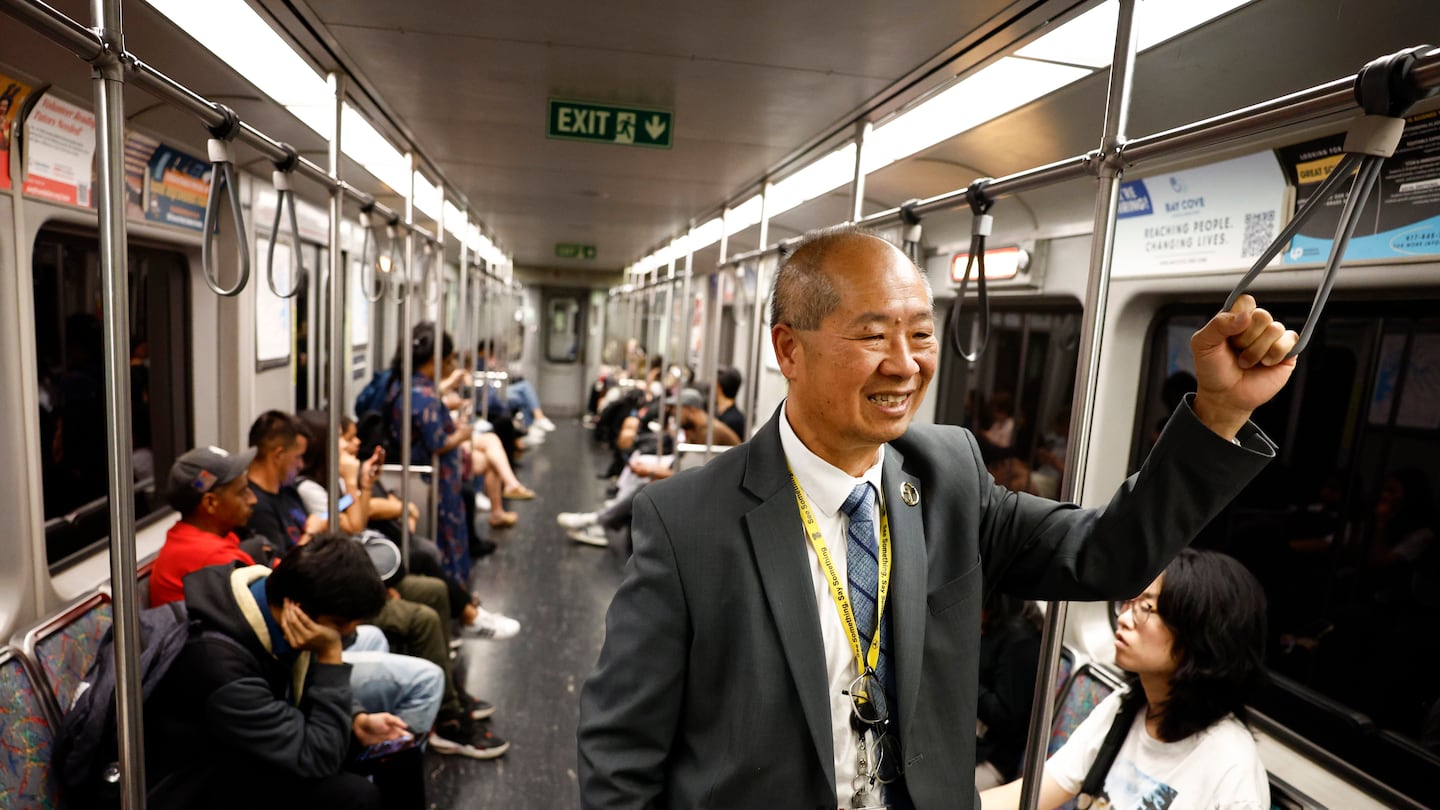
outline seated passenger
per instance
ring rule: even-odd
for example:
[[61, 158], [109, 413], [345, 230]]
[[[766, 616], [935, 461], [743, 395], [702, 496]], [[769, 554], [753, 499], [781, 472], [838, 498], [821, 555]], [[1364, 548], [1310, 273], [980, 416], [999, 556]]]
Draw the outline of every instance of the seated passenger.
[[328, 528], [328, 521], [318, 516], [310, 517], [296, 486], [299, 470], [309, 442], [296, 419], [288, 414], [272, 410], [261, 414], [252, 425], [249, 434], [249, 445], [257, 451], [248, 468], [248, 477], [256, 502], [247, 527], [251, 534], [263, 537], [281, 554], [309, 539], [311, 535]]
[[214, 446], [191, 449], [175, 460], [170, 472], [167, 501], [181, 516], [168, 531], [165, 542], [158, 554], [150, 576], [150, 607], [183, 599], [183, 577], [204, 567], [237, 561], [252, 566], [255, 560], [242, 549], [234, 530], [247, 525], [256, 499], [248, 486], [247, 469], [255, 454], [253, 449], [234, 455]]
[[[151, 575], [150, 606], [154, 607], [184, 599], [183, 580], [192, 573], [208, 566], [232, 563], [254, 565], [253, 558], [242, 549], [233, 531], [246, 523], [255, 500], [246, 483], [245, 470], [255, 451], [231, 456], [219, 448], [209, 447], [187, 451], [172, 465], [168, 500], [183, 516], [168, 533]], [[368, 711], [392, 712], [402, 717], [410, 728], [423, 732], [433, 725], [442, 695], [444, 670], [435, 663], [405, 656], [390, 655], [381, 629], [367, 626], [355, 648], [368, 650], [364, 653], [345, 651], [345, 662], [352, 664], [351, 685], [357, 702]]]
[[1000, 785], [1018, 777], [1034, 698], [1034, 684], [1039, 663], [1042, 617], [1034, 604], [993, 591], [982, 609], [977, 718], [983, 729], [977, 727], [976, 788], [982, 790]]
[[716, 414], [718, 419], [726, 424], [742, 442], [746, 439], [746, 422], [744, 413], [737, 407], [736, 401], [742, 382], [742, 377], [739, 371], [733, 368], [721, 368], [717, 375]]
[[393, 714], [361, 712], [352, 701], [349, 666], [341, 659], [342, 639], [383, 606], [385, 591], [369, 559], [356, 543], [326, 539], [295, 548], [273, 573], [268, 567], [224, 565], [205, 568], [186, 576], [184, 594], [191, 620], [199, 625], [146, 706], [148, 806], [156, 810], [196, 807], [231, 809], [339, 807], [368, 808], [412, 806], [425, 787], [418, 760], [399, 786], [377, 773], [377, 784], [344, 770], [353, 740], [368, 746], [409, 734], [404, 722]]
[[[1245, 720], [1247, 702], [1264, 678], [1265, 596], [1256, 578], [1235, 559], [1216, 553], [1185, 549], [1142, 594], [1120, 605], [1115, 656], [1116, 664], [1130, 673], [1129, 686], [1100, 703], [1060, 750], [1044, 764], [1038, 807], [1052, 810], [1078, 795], [1113, 725], [1127, 729], [1104, 778], [1096, 772], [1095, 806], [1118, 810], [1208, 808], [1232, 810], [1269, 810], [1268, 778]], [[1018, 807], [1022, 783], [1018, 781], [981, 793], [983, 810]]]

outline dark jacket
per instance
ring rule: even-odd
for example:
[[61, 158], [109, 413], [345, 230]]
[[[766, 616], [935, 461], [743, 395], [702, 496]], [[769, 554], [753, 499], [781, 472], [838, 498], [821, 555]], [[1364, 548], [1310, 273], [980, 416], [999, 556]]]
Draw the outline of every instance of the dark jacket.
[[159, 685], [146, 710], [147, 783], [151, 810], [185, 807], [192, 788], [213, 779], [264, 779], [267, 772], [302, 778], [320, 778], [338, 773], [350, 747], [353, 712], [349, 665], [314, 664], [311, 653], [272, 654], [271, 631], [264, 618], [269, 606], [257, 602], [249, 586], [270, 573], [268, 567], [234, 565], [203, 567], [184, 578], [185, 600], [194, 626], [185, 649]]
[[[592, 810], [783, 807], [787, 810], [834, 810], [838, 803], [823, 641], [804, 532], [775, 419], [750, 440], [696, 469], [646, 487], [634, 500], [634, 555], [608, 613], [604, 648], [580, 698], [578, 778], [582, 807]], [[1241, 431], [1239, 447], [1215, 435], [1182, 404], [1140, 472], [1122, 484], [1104, 509], [1082, 509], [999, 488], [986, 472], [972, 435], [955, 427], [915, 425], [885, 450], [882, 486], [895, 554], [890, 598], [897, 694], [890, 713], [897, 718], [908, 792], [917, 810], [964, 810], [977, 805], [974, 778], [981, 603], [987, 589], [1026, 599], [1100, 601], [1135, 595], [1274, 457], [1274, 445], [1251, 425]]]

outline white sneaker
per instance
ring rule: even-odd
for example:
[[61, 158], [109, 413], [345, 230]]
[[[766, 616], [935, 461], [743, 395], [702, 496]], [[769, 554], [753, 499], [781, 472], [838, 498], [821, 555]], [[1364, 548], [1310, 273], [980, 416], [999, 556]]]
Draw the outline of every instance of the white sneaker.
[[608, 547], [609, 543], [604, 528], [595, 523], [585, 528], [572, 530], [566, 533], [569, 538], [580, 543], [597, 547]]
[[554, 422], [547, 417], [535, 420], [533, 426], [538, 428], [543, 431], [550, 432], [556, 430], [556, 426]]
[[492, 508], [492, 503], [488, 496], [481, 492], [477, 492], [475, 498], [475, 503], [477, 511], [484, 512], [489, 512]]
[[518, 621], [480, 606], [476, 606], [477, 618], [472, 624], [462, 626], [461, 632], [468, 637], [496, 640], [504, 640], [512, 638], [519, 633], [521, 626]]
[[531, 447], [538, 446], [545, 442], [546, 432], [538, 427], [532, 427], [524, 436], [526, 444]]
[[568, 530], [575, 530], [582, 529], [595, 524], [597, 520], [598, 512], [562, 512], [557, 515], [556, 520], [559, 525]]
[[486, 433], [493, 432], [494, 428], [492, 423], [483, 418], [477, 418], [474, 423], [473, 428], [474, 432], [481, 433]]

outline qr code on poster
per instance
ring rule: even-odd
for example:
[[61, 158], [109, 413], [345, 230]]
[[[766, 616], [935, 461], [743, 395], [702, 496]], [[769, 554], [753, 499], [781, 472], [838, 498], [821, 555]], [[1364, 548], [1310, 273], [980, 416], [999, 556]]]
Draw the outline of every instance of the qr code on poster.
[[1251, 258], [1261, 255], [1269, 245], [1274, 235], [1276, 214], [1275, 210], [1244, 214], [1244, 230], [1241, 254], [1242, 258]]

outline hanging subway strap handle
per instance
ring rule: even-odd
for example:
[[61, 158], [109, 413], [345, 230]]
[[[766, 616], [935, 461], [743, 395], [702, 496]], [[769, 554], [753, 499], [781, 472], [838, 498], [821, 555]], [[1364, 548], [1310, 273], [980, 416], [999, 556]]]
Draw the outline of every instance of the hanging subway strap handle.
[[1296, 345], [1286, 357], [1296, 357], [1308, 345], [1336, 280], [1338, 270], [1369, 196], [1378, 185], [1385, 160], [1393, 154], [1403, 135], [1405, 124], [1404, 114], [1420, 98], [1433, 92], [1417, 92], [1409, 78], [1418, 55], [1431, 49], [1429, 45], [1405, 50], [1370, 62], [1356, 75], [1355, 98], [1367, 114], [1351, 124], [1343, 148], [1344, 156], [1282, 232], [1268, 247], [1227, 298], [1223, 310], [1228, 311], [1266, 267], [1295, 237], [1304, 225], [1342, 185], [1353, 171], [1354, 176], [1335, 234], [1324, 275]]
[[[378, 273], [379, 254], [378, 245], [374, 237], [375, 224], [372, 220], [374, 205], [372, 201], [361, 208], [364, 234], [360, 259], [361, 263], [361, 273], [360, 282], [362, 294], [369, 303], [378, 303], [383, 297], [386, 289], [385, 280]], [[371, 256], [371, 247], [375, 248], [375, 257]]]
[[[966, 196], [972, 210], [972, 237], [965, 271], [952, 304], [949, 321], [949, 331], [953, 347], [966, 361], [974, 363], [981, 357], [987, 345], [990, 331], [990, 311], [985, 269], [986, 241], [992, 230], [993, 218], [987, 213], [994, 203], [984, 193], [985, 185], [991, 182], [991, 178], [983, 178], [975, 181], [968, 187]], [[978, 267], [976, 327], [979, 333], [973, 350], [967, 351], [961, 337], [961, 316], [965, 294], [972, 270]]]
[[432, 304], [437, 303], [442, 299], [444, 279], [441, 268], [444, 260], [443, 255], [439, 255], [441, 248], [436, 244], [427, 239], [424, 251], [424, 261], [422, 271], [422, 288], [426, 290], [426, 301]]
[[[296, 198], [290, 184], [290, 176], [299, 162], [299, 155], [291, 146], [281, 143], [287, 157], [276, 163], [272, 178], [277, 194], [275, 215], [270, 235], [267, 259], [267, 282], [273, 294], [282, 299], [288, 299], [296, 296], [304, 282], [305, 276], [301, 238], [298, 226]], [[294, 284], [288, 293], [281, 292], [275, 281], [275, 253], [283, 213], [288, 198], [289, 221], [294, 258]]]
[[[398, 219], [393, 219], [386, 227], [390, 264], [389, 273], [394, 274], [400, 270], [402, 263], [397, 255], [399, 240], [397, 233]], [[408, 270], [405, 266], [403, 275], [397, 276], [401, 281], [395, 285], [397, 303], [405, 301], [410, 296]]]
[[[202, 273], [207, 284], [213, 292], [223, 297], [232, 297], [240, 293], [248, 282], [250, 271], [250, 259], [239, 189], [231, 145], [240, 128], [240, 119], [234, 111], [223, 105], [216, 106], [226, 119], [222, 124], [211, 129], [212, 138], [208, 142], [208, 152], [213, 168], [207, 205], [204, 216], [202, 248]], [[222, 195], [222, 183], [228, 193], [235, 236], [239, 244], [240, 277], [232, 288], [226, 289], [218, 283], [218, 270], [215, 266], [213, 243], [219, 234], [218, 212]]]
[[900, 212], [902, 227], [901, 232], [902, 250], [915, 265], [923, 270], [923, 249], [921, 245], [922, 232], [921, 219], [914, 209], [920, 201], [915, 198], [901, 205]]

